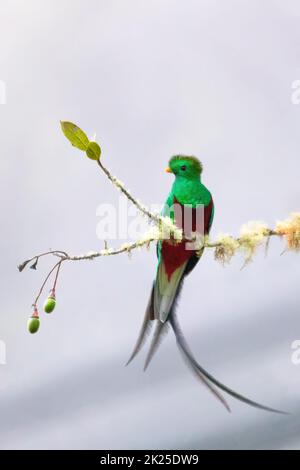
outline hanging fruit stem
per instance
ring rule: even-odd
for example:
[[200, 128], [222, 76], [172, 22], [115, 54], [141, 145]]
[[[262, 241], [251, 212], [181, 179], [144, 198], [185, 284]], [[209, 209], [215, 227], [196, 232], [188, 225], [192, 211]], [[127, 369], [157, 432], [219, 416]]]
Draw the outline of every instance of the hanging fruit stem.
[[61, 267], [62, 261], [63, 260], [61, 260], [58, 265], [58, 267], [56, 273], [54, 282], [52, 290], [52, 291], [55, 295], [57, 281], [58, 279], [59, 272]]
[[33, 304], [34, 307], [36, 307], [38, 301], [41, 295], [48, 280], [53, 272], [54, 272], [56, 268], [57, 270], [54, 283], [53, 290], [55, 290], [56, 285], [60, 268], [61, 265], [64, 260], [60, 260], [59, 262], [55, 264], [46, 277], [43, 283]]
[[34, 306], [34, 310], [31, 317], [34, 317], [39, 318], [39, 314], [36, 306]]

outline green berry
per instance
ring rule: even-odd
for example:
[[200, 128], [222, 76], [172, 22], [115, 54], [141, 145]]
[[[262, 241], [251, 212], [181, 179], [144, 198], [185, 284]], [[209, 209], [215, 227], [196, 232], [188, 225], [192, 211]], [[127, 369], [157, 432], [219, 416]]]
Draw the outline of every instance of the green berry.
[[44, 304], [44, 311], [49, 314], [50, 313], [52, 313], [55, 308], [56, 304], [56, 301], [54, 297], [49, 296], [46, 300]]
[[40, 323], [39, 317], [35, 316], [31, 316], [28, 320], [27, 325], [28, 331], [32, 334], [36, 333], [39, 329]]

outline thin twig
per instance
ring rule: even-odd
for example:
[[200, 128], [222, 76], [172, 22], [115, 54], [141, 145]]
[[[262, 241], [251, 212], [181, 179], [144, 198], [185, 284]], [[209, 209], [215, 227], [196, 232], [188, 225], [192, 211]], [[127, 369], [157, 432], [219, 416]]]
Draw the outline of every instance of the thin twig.
[[97, 161], [98, 165], [101, 169], [106, 175], [109, 179], [127, 198], [130, 201], [137, 207], [139, 211], [145, 215], [151, 220], [158, 222], [162, 219], [161, 218], [158, 214], [153, 213], [147, 208], [135, 199], [125, 187], [122, 182], [118, 180], [115, 176], [113, 176], [107, 168], [101, 163], [100, 159], [98, 160]]
[[57, 250], [49, 250], [51, 251], [44, 252], [40, 254], [36, 255], [31, 258], [27, 260], [26, 260], [19, 265], [18, 268], [21, 273], [26, 266], [26, 265], [35, 260], [35, 263], [37, 263], [39, 259], [40, 258], [49, 255], [54, 255], [62, 258], [68, 256], [66, 252], [65, 251]]
[[133, 250], [137, 249], [150, 244], [153, 242], [158, 242], [156, 237], [151, 238], [143, 239], [138, 241], [122, 245], [122, 246], [116, 249], [109, 248], [102, 250], [99, 252], [90, 252], [86, 254], [78, 255], [68, 255], [65, 259], [70, 261], [91, 260], [99, 257], [116, 255], [124, 253], [129, 253]]
[[58, 267], [56, 273], [54, 282], [52, 290], [53, 290], [54, 293], [56, 289], [56, 285], [57, 283], [58, 277], [62, 263], [63, 260], [61, 260], [58, 265]]

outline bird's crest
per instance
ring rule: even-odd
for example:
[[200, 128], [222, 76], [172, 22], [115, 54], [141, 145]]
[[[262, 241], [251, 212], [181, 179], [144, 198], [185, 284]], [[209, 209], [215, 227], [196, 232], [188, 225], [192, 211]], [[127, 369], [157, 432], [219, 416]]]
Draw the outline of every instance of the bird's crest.
[[190, 156], [182, 154], [178, 154], [171, 157], [169, 161], [169, 166], [172, 167], [174, 163], [178, 162], [185, 161], [191, 162], [194, 168], [197, 172], [202, 173], [203, 168], [202, 164], [198, 158], [194, 156]]

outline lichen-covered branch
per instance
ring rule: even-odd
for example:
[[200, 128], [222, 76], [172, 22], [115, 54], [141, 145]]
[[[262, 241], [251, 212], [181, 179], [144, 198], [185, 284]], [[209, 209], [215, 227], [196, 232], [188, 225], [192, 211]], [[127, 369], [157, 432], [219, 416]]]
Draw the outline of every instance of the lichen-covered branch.
[[139, 240], [129, 243], [122, 244], [120, 247], [112, 248], [107, 247], [99, 251], [90, 251], [84, 254], [75, 255], [62, 251], [55, 250], [36, 255], [20, 264], [18, 268], [21, 272], [31, 261], [36, 261], [42, 256], [51, 255], [60, 258], [60, 262], [67, 261], [75, 261], [92, 260], [101, 257], [123, 254], [124, 253], [131, 254], [134, 250], [149, 246], [154, 242], [166, 240], [173, 243], [178, 243], [179, 241], [194, 242], [199, 244], [193, 248], [199, 251], [203, 248], [214, 249], [214, 255], [216, 260], [222, 263], [229, 263], [232, 257], [239, 252], [244, 254], [246, 262], [251, 260], [258, 247], [269, 241], [270, 237], [276, 236], [283, 238], [286, 242], [286, 250], [296, 251], [300, 251], [300, 213], [294, 213], [286, 220], [282, 222], [278, 222], [275, 228], [271, 229], [262, 223], [252, 222], [242, 225], [240, 237], [236, 237], [226, 234], [220, 234], [215, 241], [210, 241], [209, 238], [186, 238], [182, 237], [171, 241], [158, 227], [154, 227]]
[[300, 251], [300, 213], [292, 213], [289, 218], [284, 221], [277, 223], [274, 229], [267, 228], [267, 225], [261, 222], [250, 222], [242, 226], [239, 237], [235, 238], [227, 234], [221, 234], [217, 239], [215, 249], [215, 259], [222, 262], [224, 264], [230, 262], [231, 259], [238, 251], [245, 255], [245, 263], [248, 263], [252, 258], [259, 246], [265, 244], [266, 250], [268, 247], [269, 241], [272, 236], [277, 236], [283, 238], [285, 241], [285, 250], [296, 251], [294, 252]]
[[154, 227], [139, 240], [129, 243], [124, 244], [116, 248], [110, 248], [107, 246], [103, 249], [99, 251], [90, 251], [85, 254], [73, 255], [63, 251], [55, 250], [36, 255], [28, 260], [24, 261], [19, 267], [20, 272], [33, 261], [34, 263], [29, 267], [36, 269], [39, 258], [49, 255], [60, 258], [47, 275], [33, 303], [35, 308], [48, 280], [53, 272], [57, 270], [54, 284], [51, 290], [52, 296], [54, 296], [59, 270], [63, 262], [68, 261], [80, 261], [93, 260], [100, 257], [117, 255], [126, 253], [130, 256], [134, 250], [145, 247], [149, 248], [152, 243], [165, 240], [172, 243], [178, 243], [179, 241], [194, 242], [194, 248], [200, 252], [202, 248], [213, 249], [215, 259], [223, 264], [229, 263], [234, 255], [241, 252], [245, 258], [245, 264], [250, 262], [258, 247], [265, 244], [266, 248], [271, 237], [275, 236], [283, 238], [286, 243], [286, 250], [296, 251], [300, 251], [300, 213], [291, 214], [290, 218], [282, 222], [278, 222], [275, 229], [269, 229], [265, 224], [256, 222], [248, 223], [241, 228], [241, 235], [236, 238], [230, 235], [222, 234], [213, 242], [207, 238], [197, 237], [185, 239], [183, 238], [170, 240], [159, 226]]

